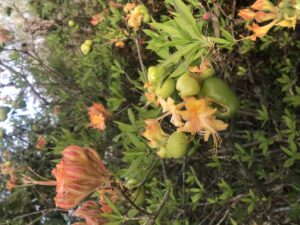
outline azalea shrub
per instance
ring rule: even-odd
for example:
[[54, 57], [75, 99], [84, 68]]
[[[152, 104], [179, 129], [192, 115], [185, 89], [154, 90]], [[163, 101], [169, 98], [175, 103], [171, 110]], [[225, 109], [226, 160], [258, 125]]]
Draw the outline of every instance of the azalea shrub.
[[[13, 131], [2, 130], [1, 141], [1, 178], [4, 182], [1, 188], [0, 215], [2, 224], [71, 224], [75, 225], [160, 224], [298, 224], [300, 208], [299, 161], [299, 119], [300, 89], [298, 76], [300, 43], [297, 23], [300, 18], [300, 4], [298, 0], [214, 1], [175, 0], [155, 1], [58, 1], [29, 1], [30, 10], [39, 16], [38, 24], [45, 32], [39, 53], [29, 40], [23, 39], [20, 46], [17, 42], [17, 36], [0, 30], [2, 52], [10, 52], [10, 60], [14, 62], [15, 70], [6, 60], [0, 60], [0, 67], [11, 72], [12, 79], [20, 90], [20, 96], [33, 92], [36, 100], [40, 102], [40, 114], [34, 120], [17, 115], [17, 101], [5, 100], [10, 109], [3, 112], [3, 121], [12, 120]], [[33, 79], [29, 80], [22, 74], [24, 69]], [[21, 204], [17, 204], [21, 195]]]

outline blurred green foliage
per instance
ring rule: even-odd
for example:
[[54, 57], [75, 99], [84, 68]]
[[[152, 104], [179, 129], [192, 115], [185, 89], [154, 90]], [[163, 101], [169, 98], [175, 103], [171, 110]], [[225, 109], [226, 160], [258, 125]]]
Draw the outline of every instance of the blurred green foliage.
[[[106, 1], [94, 0], [88, 1], [30, 0], [30, 9], [42, 19], [55, 21], [45, 38], [45, 47], [38, 52], [10, 51], [10, 59], [14, 61], [15, 67], [25, 69], [34, 79], [34, 87], [29, 86], [22, 73], [12, 71], [14, 84], [22, 91], [20, 99], [34, 88], [40, 95], [40, 110], [34, 119], [12, 113], [10, 118], [14, 128], [12, 132], [5, 134], [0, 144], [2, 153], [7, 149], [11, 154], [10, 159], [19, 170], [18, 175], [29, 172], [27, 166], [47, 179], [51, 179], [51, 170], [60, 159], [60, 152], [69, 145], [91, 146], [97, 150], [109, 168], [120, 181], [137, 180], [138, 184], [134, 191], [145, 188], [145, 202], [141, 207], [152, 214], [152, 218], [132, 207], [126, 200], [115, 203], [108, 202], [114, 212], [106, 216], [111, 224], [210, 224], [299, 224], [300, 198], [299, 108], [300, 102], [299, 63], [300, 46], [298, 29], [273, 31], [263, 38], [255, 42], [238, 38], [245, 28], [235, 22], [237, 15], [232, 10], [231, 1], [160, 1], [145, 3], [152, 16], [151, 24], [143, 24], [143, 28], [135, 32], [127, 26], [123, 7], [128, 1]], [[201, 57], [208, 57], [211, 61], [217, 76], [226, 80], [240, 97], [241, 109], [237, 115], [228, 121], [229, 129], [221, 134], [223, 141], [217, 152], [211, 151], [211, 144], [195, 138], [192, 143], [187, 157], [180, 159], [159, 159], [141, 135], [144, 130], [144, 120], [159, 116], [161, 111], [151, 105], [145, 110], [146, 101], [143, 95], [145, 78], [141, 62], [147, 67], [159, 63], [167, 68], [167, 76], [176, 77], [188, 71], [190, 65], [196, 65]], [[49, 187], [18, 187], [8, 192], [4, 182], [1, 186], [0, 209], [0, 224], [64, 224], [75, 220], [66, 213], [54, 210], [54, 190]], [[112, 114], [103, 133], [91, 128], [87, 111], [94, 102], [102, 103]], [[212, 21], [201, 18], [205, 12], [219, 13], [219, 38]], [[93, 40], [92, 48], [89, 54], [83, 55], [80, 49], [85, 40]], [[44, 150], [35, 149], [38, 135], [45, 135], [47, 142]], [[91, 17], [99, 12], [103, 19], [96, 27], [90, 24]], [[117, 41], [124, 41], [125, 47], [119, 48], [113, 44]], [[173, 128], [167, 123], [163, 123], [164, 130], [172, 132]], [[246, 7], [246, 2], [235, 5], [238, 9]], [[69, 19], [77, 24], [73, 27], [68, 26]], [[7, 177], [1, 175], [2, 181], [7, 181]]]

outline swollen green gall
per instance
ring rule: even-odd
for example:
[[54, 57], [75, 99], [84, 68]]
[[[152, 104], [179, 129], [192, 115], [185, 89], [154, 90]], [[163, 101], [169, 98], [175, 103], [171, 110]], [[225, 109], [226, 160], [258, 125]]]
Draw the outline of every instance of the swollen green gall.
[[219, 105], [218, 109], [215, 115], [219, 118], [227, 119], [231, 117], [238, 111], [240, 104], [239, 100], [238, 98], [230, 87], [221, 79], [217, 77], [211, 77], [205, 80], [204, 81], [202, 87], [202, 94], [208, 99], [218, 105]]
[[68, 23], [69, 28], [70, 27], [74, 27], [76, 24], [74, 20], [69, 20]]
[[84, 44], [91, 47], [93, 43], [93, 41], [89, 39], [87, 40], [85, 40]]
[[82, 44], [80, 48], [83, 54], [86, 55], [91, 51], [91, 46], [86, 44], [85, 42], [84, 44]]
[[147, 8], [143, 5], [139, 5], [134, 9], [138, 11], [141, 15], [142, 13], [143, 18], [144, 19], [142, 19], [144, 23], [148, 23], [150, 20], [150, 15]]
[[214, 69], [211, 68], [207, 68], [206, 70], [201, 73], [201, 77], [203, 81], [204, 80], [208, 78], [213, 76], [215, 73]]
[[144, 203], [145, 199], [145, 190], [144, 186], [142, 186], [136, 190], [132, 193], [131, 197], [130, 197], [133, 202], [138, 206], [140, 206]]
[[159, 150], [159, 151], [156, 152], [157, 155], [161, 158], [168, 158], [172, 157], [169, 155], [165, 146], [161, 146]]
[[9, 113], [10, 109], [10, 107], [4, 106], [0, 106], [0, 122], [3, 121], [5, 121], [7, 118], [7, 114]]
[[172, 95], [175, 90], [175, 81], [172, 79], [167, 79], [159, 88], [159, 85], [156, 89], [156, 94], [161, 97], [165, 99], [166, 98], [167, 98]]
[[18, 99], [20, 100], [16, 100], [12, 103], [12, 107], [18, 109], [25, 108], [26, 106], [26, 102], [22, 99]]
[[5, 135], [5, 131], [1, 128], [0, 129], [0, 138], [1, 140], [4, 136]]
[[127, 180], [125, 184], [125, 187], [131, 190], [132, 189], [138, 184], [138, 180], [132, 178], [132, 179]]
[[200, 90], [200, 86], [197, 80], [187, 74], [185, 74], [178, 78], [176, 85], [176, 89], [181, 93], [179, 94], [183, 97], [191, 96], [199, 94]]
[[167, 144], [166, 149], [169, 157], [176, 158], [181, 158], [186, 155], [187, 151], [188, 143], [188, 138], [184, 133], [180, 132], [173, 132], [175, 133], [171, 134], [167, 141]]
[[12, 166], [12, 162], [10, 161], [6, 161], [4, 165], [8, 167]]
[[159, 79], [159, 78], [163, 76], [165, 72], [163, 68], [162, 67], [152, 66], [148, 68], [148, 72], [147, 77], [149, 82], [153, 84], [157, 83]]

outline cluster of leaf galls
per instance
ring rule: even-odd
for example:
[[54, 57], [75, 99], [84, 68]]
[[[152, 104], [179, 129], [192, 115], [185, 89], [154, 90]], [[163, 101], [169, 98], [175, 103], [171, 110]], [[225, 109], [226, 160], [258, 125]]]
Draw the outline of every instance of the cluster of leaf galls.
[[[239, 109], [239, 101], [237, 97], [228, 85], [221, 79], [213, 76], [215, 71], [210, 67], [206, 68], [206, 70], [202, 71], [201, 76], [199, 80], [187, 73], [184, 74], [179, 77], [176, 82], [173, 78], [167, 78], [164, 82], [160, 83], [161, 79], [165, 76], [165, 71], [163, 67], [157, 66], [150, 66], [148, 70], [147, 78], [150, 83], [155, 86], [155, 94], [164, 99], [170, 97], [176, 89], [181, 97], [183, 98], [200, 95], [215, 104], [217, 109], [216, 114], [217, 118], [228, 119]], [[186, 155], [188, 147], [189, 137], [181, 132], [174, 132], [169, 137], [165, 146], [161, 146], [158, 155], [163, 158], [180, 158]]]

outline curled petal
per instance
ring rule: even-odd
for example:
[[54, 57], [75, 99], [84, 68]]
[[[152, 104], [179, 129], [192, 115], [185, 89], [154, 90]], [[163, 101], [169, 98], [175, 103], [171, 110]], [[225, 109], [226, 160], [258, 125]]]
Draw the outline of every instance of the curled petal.
[[184, 105], [185, 104], [181, 104], [175, 105], [175, 101], [170, 97], [168, 97], [167, 101], [160, 97], [159, 100], [159, 102], [165, 114], [163, 117], [170, 115], [171, 115], [171, 120], [169, 121], [177, 127], [181, 127], [183, 124], [182, 120], [179, 113], [179, 109], [181, 109]]
[[249, 6], [251, 7], [251, 9], [262, 11], [267, 11], [274, 12], [274, 14], [277, 10], [277, 8], [268, 0], [256, 0], [256, 1], [253, 5]]
[[275, 20], [270, 23], [264, 26], [259, 26], [258, 24], [254, 23], [253, 24], [248, 26], [248, 29], [252, 31], [253, 31], [254, 34], [248, 37], [249, 38], [252, 40], [256, 40], [257, 37], [261, 38], [265, 36], [267, 33], [267, 32], [278, 22]]
[[47, 143], [45, 138], [44, 135], [39, 135], [38, 138], [35, 148], [40, 150], [44, 148], [46, 144]]
[[244, 9], [240, 10], [239, 14], [237, 14], [245, 20], [253, 20], [255, 18], [256, 14], [255, 12], [250, 9], [246, 8], [248, 9]]
[[96, 14], [94, 15], [93, 15], [91, 20], [90, 23], [94, 26], [95, 26], [103, 20], [103, 19], [100, 14]]
[[136, 4], [134, 3], [127, 3], [124, 8], [124, 12], [127, 13], [134, 9], [136, 6]]
[[293, 17], [291, 17], [287, 19], [281, 21], [275, 24], [278, 26], [286, 27], [295, 29], [297, 21], [297, 17], [295, 16]]
[[261, 11], [260, 11], [256, 13], [255, 16], [255, 20], [259, 23], [260, 23], [271, 20], [275, 19], [277, 16], [277, 14], [275, 13], [268, 13]]
[[142, 134], [145, 138], [149, 140], [149, 143], [148, 143], [150, 147], [155, 148], [159, 147], [166, 142], [168, 136], [162, 129], [158, 120], [154, 119], [149, 119], [145, 121], [146, 127], [145, 131]]
[[87, 201], [83, 203], [82, 204], [74, 213], [74, 216], [76, 216], [86, 220], [87, 225], [100, 225], [105, 224], [106, 220], [106, 219], [101, 216], [102, 211], [101, 210], [99, 205], [94, 201]]

